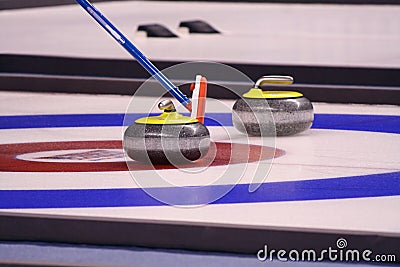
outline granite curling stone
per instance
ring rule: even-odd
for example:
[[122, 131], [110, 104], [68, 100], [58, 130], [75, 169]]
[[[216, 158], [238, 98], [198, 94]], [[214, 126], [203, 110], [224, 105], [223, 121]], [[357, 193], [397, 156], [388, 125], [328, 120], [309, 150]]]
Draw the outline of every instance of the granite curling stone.
[[208, 129], [196, 119], [184, 116], [177, 112], [171, 100], [165, 100], [160, 102], [158, 106], [163, 112], [161, 115], [142, 118], [137, 120], [127, 128], [124, 134], [124, 148], [128, 156], [134, 160], [154, 164], [185, 164], [199, 159], [205, 156], [209, 149], [210, 145], [210, 135]]
[[233, 106], [232, 120], [235, 128], [242, 132], [252, 136], [272, 136], [276, 134], [278, 136], [290, 136], [305, 131], [311, 127], [314, 117], [313, 108], [312, 103], [299, 92], [287, 91], [264, 91], [260, 88], [266, 84], [279, 84], [281, 85], [293, 83], [293, 78], [289, 76], [271, 76], [262, 76], [249, 91], [243, 95], [243, 98], [238, 99]]

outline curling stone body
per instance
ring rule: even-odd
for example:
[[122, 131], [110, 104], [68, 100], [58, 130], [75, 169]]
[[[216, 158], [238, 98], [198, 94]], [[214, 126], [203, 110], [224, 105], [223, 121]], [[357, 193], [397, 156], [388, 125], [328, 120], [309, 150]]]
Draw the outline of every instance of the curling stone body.
[[124, 134], [124, 148], [128, 156], [134, 160], [156, 164], [181, 164], [196, 160], [206, 155], [210, 145], [210, 135], [208, 129], [196, 119], [184, 116], [174, 110], [165, 110], [161, 115], [152, 117], [140, 118], [127, 128]]
[[[287, 136], [297, 134], [310, 128], [314, 118], [313, 108], [312, 103], [299, 92], [287, 91], [263, 91], [258, 87], [260, 83], [258, 80], [254, 88], [251, 88], [250, 91], [243, 95], [243, 98], [237, 100], [234, 105], [232, 118], [234, 126], [240, 131], [249, 135], [256, 136], [271, 136], [276, 134], [278, 136]], [[270, 80], [269, 83], [277, 83], [284, 84], [284, 82], [276, 82], [277, 77], [283, 76], [273, 76], [275, 80]], [[286, 84], [291, 84], [288, 80]], [[263, 78], [267, 77], [271, 76], [264, 76]]]

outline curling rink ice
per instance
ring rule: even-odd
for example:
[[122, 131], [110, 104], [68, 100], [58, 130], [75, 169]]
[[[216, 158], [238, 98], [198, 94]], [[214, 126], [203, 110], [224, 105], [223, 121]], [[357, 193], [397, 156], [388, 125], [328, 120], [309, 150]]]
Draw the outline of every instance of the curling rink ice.
[[[86, 266], [158, 266], [282, 266], [283, 262], [261, 262], [254, 256], [265, 243], [276, 249], [306, 248], [325, 249], [344, 237], [348, 242], [348, 248], [371, 249], [378, 253], [399, 253], [400, 228], [400, 107], [390, 105], [338, 104], [313, 102], [315, 116], [312, 128], [295, 136], [270, 138], [248, 137], [238, 132], [232, 125], [231, 112], [234, 100], [207, 99], [205, 124], [210, 131], [212, 143], [209, 153], [201, 160], [181, 166], [150, 166], [127, 159], [121, 146], [124, 129], [136, 119], [150, 113], [161, 113], [155, 108], [159, 99], [148, 96], [97, 95], [27, 92], [22, 90], [55, 91], [65, 88], [76, 93], [100, 89], [90, 85], [108, 82], [104, 87], [144, 81], [139, 70], [112, 68], [106, 66], [121, 66], [133, 59], [76, 4], [50, 7], [0, 10], [0, 26], [0, 59], [7, 63], [2, 66], [1, 81], [17, 81], [0, 92], [0, 236], [0, 263], [15, 260], [35, 264], [80, 263]], [[290, 89], [295, 91], [297, 82], [310, 85], [316, 94], [333, 93], [345, 95], [343, 88], [361, 91], [360, 86], [392, 96], [399, 87], [388, 78], [400, 68], [400, 5], [346, 5], [145, 1], [113, 1], [94, 4], [151, 60], [160, 63], [206, 61], [247, 66], [251, 75], [254, 67], [267, 66], [263, 75], [294, 75], [295, 82]], [[188, 34], [177, 27], [181, 21], [203, 19], [223, 34]], [[179, 38], [148, 38], [136, 32], [138, 25], [160, 23], [176, 34]], [[310, 82], [292, 72], [292, 67], [309, 69]], [[353, 69], [377, 73], [380, 77], [364, 77]], [[356, 74], [333, 78], [340, 68]], [[350, 266], [354, 263], [325, 262], [329, 267]], [[321, 263], [289, 262], [293, 266], [316, 266]], [[270, 73], [270, 68], [283, 66], [288, 73]], [[27, 88], [19, 88], [19, 78], [28, 83]], [[181, 113], [187, 112], [173, 100]], [[324, 72], [331, 67], [337, 72]], [[338, 85], [338, 92], [329, 88]]]
[[[1, 140], [0, 205], [3, 211], [21, 213], [84, 216], [106, 218], [144, 219], [154, 221], [174, 221], [194, 223], [202, 222], [225, 225], [250, 225], [260, 227], [286, 228], [346, 232], [386, 234], [396, 236], [400, 234], [398, 210], [400, 199], [399, 175], [400, 165], [399, 107], [386, 105], [350, 105], [315, 103], [315, 121], [312, 129], [292, 137], [277, 137], [274, 142], [277, 150], [274, 160], [271, 155], [261, 161], [249, 162], [222, 163], [218, 166], [150, 170], [139, 168], [133, 171], [134, 180], [127, 169], [121, 147], [123, 115], [131, 99], [126, 96], [75, 95], [1, 92]], [[222, 126], [209, 126], [213, 142], [243, 144], [262, 145], [262, 139], [255, 137], [247, 138], [235, 130], [229, 122], [230, 114], [214, 103], [206, 107], [209, 114], [219, 114]], [[268, 175], [255, 192], [248, 192], [256, 168], [261, 168]], [[145, 195], [139, 187], [159, 189], [161, 201], [154, 201], [151, 189]], [[140, 100], [144, 112], [148, 111], [156, 100], [149, 97]], [[213, 190], [224, 193], [207, 206], [209, 199], [201, 194], [212, 194]], [[176, 190], [188, 186], [195, 186], [199, 191], [192, 192]], [[231, 171], [231, 166], [238, 177], [224, 178], [223, 173]], [[223, 106], [230, 107], [234, 102], [225, 100]], [[162, 201], [171, 202], [182, 207], [169, 206]], [[229, 186], [235, 183], [243, 186], [236, 189]], [[47, 167], [58, 163], [58, 170]], [[9, 149], [14, 145], [18, 145], [18, 149]], [[75, 121], [67, 118], [73, 114]], [[220, 186], [228, 186], [227, 192]], [[274, 144], [267, 140], [265, 144]], [[70, 146], [80, 142], [79, 146]], [[245, 149], [242, 153], [251, 153]], [[232, 158], [238, 157], [232, 152]]]
[[[119, 1], [94, 4], [108, 18], [151, 59], [178, 61], [201, 61], [282, 64], [329, 66], [399, 67], [399, 41], [400, 7], [396, 5], [332, 5], [326, 6], [317, 4], [311, 5], [292, 4], [195, 2]], [[0, 17], [0, 24], [9, 25], [0, 31], [2, 52], [35, 55], [78, 56], [86, 58], [132, 59], [122, 48], [118, 48], [111, 38], [77, 5], [3, 11]], [[219, 35], [189, 34], [179, 31], [178, 26], [181, 21], [194, 20], [203, 19], [223, 33]], [[137, 26], [156, 23], [163, 25], [179, 36], [179, 38], [144, 38], [136, 33]]]

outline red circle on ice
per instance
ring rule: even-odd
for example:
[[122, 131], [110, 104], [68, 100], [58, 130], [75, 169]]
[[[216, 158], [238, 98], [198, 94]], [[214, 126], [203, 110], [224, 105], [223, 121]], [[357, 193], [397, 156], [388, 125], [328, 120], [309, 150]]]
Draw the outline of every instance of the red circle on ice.
[[[53, 142], [23, 143], [15, 144], [4, 144], [0, 145], [0, 171], [19, 172], [97, 172], [120, 171], [129, 171], [123, 155], [122, 145], [122, 141], [113, 140], [111, 141], [87, 141]], [[215, 142], [215, 146], [211, 146], [209, 153], [202, 159], [192, 163], [183, 166], [161, 165], [154, 166], [138, 162], [129, 162], [129, 170], [144, 170], [163, 169], [190, 168], [212, 166], [221, 166], [231, 164], [235, 164], [260, 161], [280, 157], [286, 153], [282, 150], [264, 146], [244, 144]]]

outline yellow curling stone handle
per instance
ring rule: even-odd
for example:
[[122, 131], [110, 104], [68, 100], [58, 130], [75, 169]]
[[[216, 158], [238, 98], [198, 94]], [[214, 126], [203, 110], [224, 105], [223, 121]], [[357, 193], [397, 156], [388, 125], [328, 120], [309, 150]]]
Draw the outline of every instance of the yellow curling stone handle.
[[290, 76], [271, 75], [267, 76], [264, 76], [257, 80], [253, 88], [252, 88], [246, 93], [242, 96], [246, 98], [267, 99], [278, 99], [291, 98], [295, 98], [304, 97], [301, 93], [293, 91], [263, 91], [260, 87], [266, 84], [285, 85], [289, 85], [293, 83], [293, 78]]
[[148, 117], [140, 118], [135, 121], [135, 123], [141, 124], [164, 125], [188, 124], [193, 123], [197, 123], [198, 121], [197, 119], [188, 117], [181, 114], [176, 111], [174, 106], [171, 100], [162, 100], [158, 105], [159, 109], [163, 110], [163, 113], [157, 116], [152, 116]]

